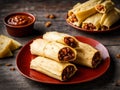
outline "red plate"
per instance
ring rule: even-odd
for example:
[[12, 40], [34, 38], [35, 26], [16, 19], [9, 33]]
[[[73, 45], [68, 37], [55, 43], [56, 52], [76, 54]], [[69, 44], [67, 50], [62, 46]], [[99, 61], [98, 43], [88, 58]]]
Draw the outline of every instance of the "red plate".
[[32, 80], [44, 83], [55, 84], [73, 84], [85, 82], [95, 79], [99, 77], [106, 72], [109, 67], [110, 63], [110, 58], [109, 54], [107, 50], [102, 44], [97, 41], [90, 38], [80, 36], [76, 36], [76, 38], [80, 41], [88, 44], [94, 47], [99, 50], [102, 55], [103, 61], [96, 69], [91, 69], [86, 67], [78, 66], [78, 71], [76, 73], [71, 79], [66, 82], [62, 82], [60, 81], [45, 75], [41, 73], [30, 69], [30, 65], [31, 59], [35, 58], [34, 57], [30, 52], [30, 44], [31, 44], [33, 40], [32, 40], [29, 42], [23, 47], [22, 48], [18, 54], [16, 60], [17, 67], [21, 74], [26, 77]]
[[100, 33], [107, 32], [119, 29], [120, 27], [120, 20], [118, 21], [109, 28], [111, 29], [103, 30], [96, 30], [98, 31], [92, 30], [87, 30], [74, 25], [66, 20], [66, 21], [68, 24], [69, 25], [74, 28], [81, 31], [93, 33]]

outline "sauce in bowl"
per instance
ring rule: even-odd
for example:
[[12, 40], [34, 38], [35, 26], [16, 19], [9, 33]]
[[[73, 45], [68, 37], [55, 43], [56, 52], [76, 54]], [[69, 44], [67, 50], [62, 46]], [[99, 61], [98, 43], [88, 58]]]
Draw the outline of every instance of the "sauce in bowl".
[[33, 34], [35, 20], [35, 16], [29, 13], [25, 12], [19, 12], [15, 13], [12, 13], [8, 15], [4, 18], [4, 23], [6, 27], [7, 32], [11, 35], [14, 36], [18, 37], [27, 36]]
[[32, 22], [32, 18], [30, 16], [26, 15], [13, 15], [15, 16], [11, 16], [8, 20], [7, 23], [11, 25], [18, 26], [22, 25], [26, 25]]

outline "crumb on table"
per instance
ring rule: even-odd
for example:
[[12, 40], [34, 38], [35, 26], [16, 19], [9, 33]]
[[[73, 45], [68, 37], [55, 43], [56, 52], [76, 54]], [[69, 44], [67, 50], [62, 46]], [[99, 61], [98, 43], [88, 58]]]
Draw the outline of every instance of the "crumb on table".
[[120, 80], [117, 80], [115, 85], [118, 86], [120, 86]]
[[116, 57], [119, 58], [120, 58], [120, 54], [117, 54]]
[[12, 64], [8, 63], [6, 63], [5, 66], [12, 66]]
[[13, 67], [9, 69], [11, 70], [9, 71], [13, 71], [17, 70]]
[[54, 19], [57, 17], [53, 14], [47, 14], [45, 17], [47, 18]]
[[45, 23], [45, 27], [49, 27], [53, 24], [49, 21], [48, 21]]

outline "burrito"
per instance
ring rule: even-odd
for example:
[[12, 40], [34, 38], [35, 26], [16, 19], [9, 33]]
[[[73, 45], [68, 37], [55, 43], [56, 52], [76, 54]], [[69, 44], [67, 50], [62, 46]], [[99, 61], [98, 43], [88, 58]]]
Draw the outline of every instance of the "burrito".
[[78, 45], [78, 40], [74, 37], [70, 35], [63, 33], [61, 33], [53, 31], [54, 32], [48, 32], [43, 35], [43, 39], [50, 41], [54, 41], [59, 43], [67, 45], [73, 48], [77, 47]]
[[73, 24], [73, 25], [80, 26], [83, 21], [88, 17], [96, 13], [97, 12], [94, 7], [95, 7], [95, 5], [103, 2], [105, 0], [90, 0], [84, 3], [80, 4], [79, 3], [79, 7], [78, 5], [71, 10], [68, 11], [68, 16], [67, 21]]
[[76, 58], [76, 54], [77, 56], [76, 50], [66, 45], [65, 45], [55, 42], [48, 41], [40, 38], [41, 39], [37, 39], [33, 40], [33, 41], [30, 45], [30, 50], [31, 54], [43, 56], [57, 61], [59, 62], [63, 62], [74, 61]]
[[103, 14], [99, 13], [98, 13], [96, 14], [95, 14], [89, 17], [84, 21], [83, 20], [82, 27], [82, 28], [88, 30], [92, 30], [96, 31], [99, 30], [100, 26], [101, 28], [100, 21]]
[[42, 73], [51, 77], [57, 79], [61, 81], [67, 81], [69, 79], [76, 73], [77, 69], [75, 65], [70, 63], [64, 63], [56, 62], [56, 61], [43, 57], [39, 56], [37, 57], [31, 61], [30, 65], [30, 69], [32, 69]]
[[99, 13], [107, 13], [113, 9], [115, 4], [110, 0], [105, 0], [103, 3], [99, 4], [96, 5], [95, 8]]
[[120, 10], [116, 8], [113, 9], [113, 10], [105, 14], [103, 14], [103, 15], [100, 22], [101, 26], [101, 30], [105, 30], [110, 28], [110, 26], [111, 26], [120, 19]]
[[78, 54], [77, 53], [77, 57], [76, 60], [72, 63], [75, 63], [79, 65], [81, 65], [92, 68], [96, 68], [100, 63], [102, 59], [100, 52], [96, 49], [89, 45], [85, 43], [79, 42], [79, 46], [76, 50]]

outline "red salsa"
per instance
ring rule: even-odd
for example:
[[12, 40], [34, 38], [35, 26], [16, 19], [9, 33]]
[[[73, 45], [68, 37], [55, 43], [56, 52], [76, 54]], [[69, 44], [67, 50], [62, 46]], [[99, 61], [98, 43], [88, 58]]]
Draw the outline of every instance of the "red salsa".
[[11, 16], [8, 20], [7, 23], [11, 25], [18, 26], [22, 25], [26, 25], [32, 22], [32, 17], [31, 17], [27, 15], [13, 15], [15, 16]]

